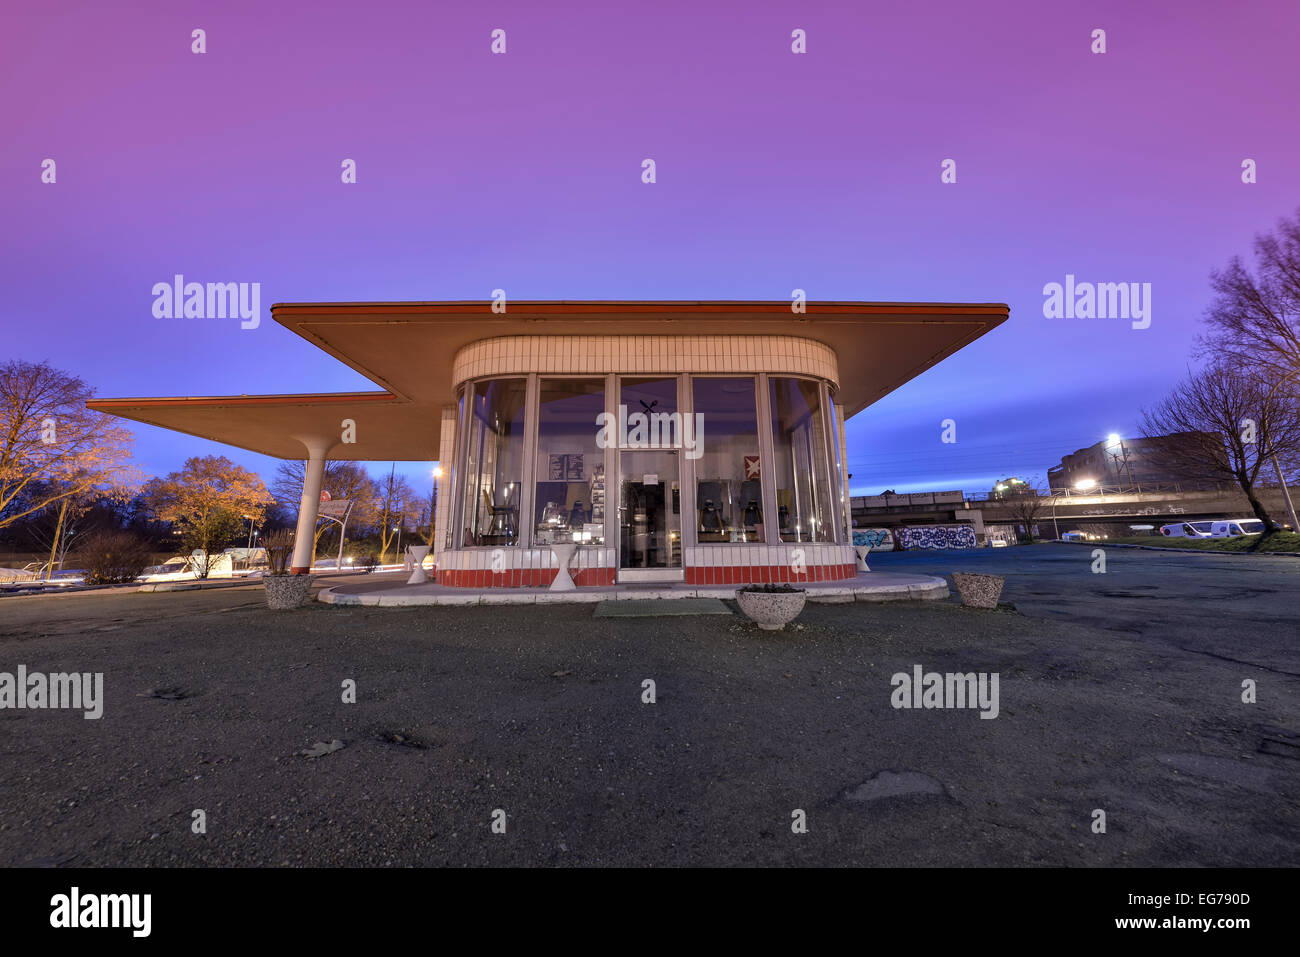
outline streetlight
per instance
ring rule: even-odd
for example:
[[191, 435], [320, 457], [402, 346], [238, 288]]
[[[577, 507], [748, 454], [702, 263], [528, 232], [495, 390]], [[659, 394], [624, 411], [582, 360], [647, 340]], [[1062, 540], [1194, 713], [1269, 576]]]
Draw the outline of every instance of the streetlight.
[[1076, 489], [1082, 491], [1088, 490], [1093, 488], [1097, 485], [1096, 480], [1089, 478], [1078, 481], [1075, 486]]
[[249, 520], [249, 527], [248, 550], [251, 551], [253, 534], [253, 524], [254, 516], [250, 515], [244, 515], [243, 517]]

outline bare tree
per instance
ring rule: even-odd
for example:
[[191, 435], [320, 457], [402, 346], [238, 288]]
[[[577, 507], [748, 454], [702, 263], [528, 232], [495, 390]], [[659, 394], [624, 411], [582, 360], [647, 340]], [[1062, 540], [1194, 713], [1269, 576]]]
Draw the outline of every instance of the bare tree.
[[1218, 362], [1226, 359], [1248, 368], [1263, 366], [1268, 368], [1274, 381], [1280, 378], [1291, 380], [1300, 374], [1300, 209], [1294, 218], [1281, 218], [1275, 233], [1257, 236], [1254, 243], [1254, 272], [1249, 271], [1238, 256], [1233, 258], [1225, 270], [1211, 272], [1211, 285], [1216, 295], [1205, 316], [1209, 328], [1200, 341], [1200, 351]]
[[1300, 455], [1300, 408], [1293, 393], [1276, 381], [1269, 381], [1266, 369], [1249, 370], [1228, 359], [1191, 375], [1166, 398], [1143, 413], [1142, 431], [1145, 438], [1169, 437], [1152, 445], [1151, 457], [1160, 467], [1187, 479], [1215, 479], [1233, 481], [1245, 495], [1256, 517], [1271, 531], [1277, 528], [1255, 493], [1261, 467], [1273, 456], [1292, 464]]
[[47, 551], [49, 556], [45, 566], [46, 579], [52, 578], [56, 568], [62, 567], [78, 533], [73, 525], [93, 507], [94, 500], [91, 496], [92, 490], [85, 490], [78, 494], [69, 496], [61, 496], [32, 518], [27, 527], [28, 536], [33, 542]]
[[397, 536], [394, 526], [395, 521], [398, 528], [404, 528], [407, 514], [415, 514], [420, 506], [416, 494], [406, 479], [395, 475], [395, 462], [389, 476], [373, 483], [376, 502], [375, 507], [376, 516], [379, 521], [379, 531], [381, 543], [380, 560], [382, 564], [389, 546]]
[[82, 380], [45, 364], [12, 360], [0, 366], [0, 529], [52, 505], [98, 491], [121, 490], [139, 482], [140, 475], [129, 463], [132, 436], [112, 415], [88, 410], [85, 404], [94, 394]]
[[1034, 526], [1041, 514], [1050, 502], [1050, 498], [1045, 495], [1043, 489], [1037, 485], [1024, 482], [1017, 486], [1016, 493], [1002, 500], [1006, 503], [1006, 510], [1016, 523], [1024, 527], [1027, 543], [1032, 544], [1034, 540]]
[[[329, 461], [325, 464], [322, 487], [335, 500], [349, 500], [354, 502], [350, 520], [360, 527], [376, 521], [376, 486], [361, 463], [350, 461]], [[295, 515], [300, 504], [305, 478], [305, 462], [298, 460], [280, 462], [269, 489], [279, 503]], [[326, 530], [339, 526], [324, 519], [319, 519], [315, 531], [312, 560], [314, 565], [316, 551]]]

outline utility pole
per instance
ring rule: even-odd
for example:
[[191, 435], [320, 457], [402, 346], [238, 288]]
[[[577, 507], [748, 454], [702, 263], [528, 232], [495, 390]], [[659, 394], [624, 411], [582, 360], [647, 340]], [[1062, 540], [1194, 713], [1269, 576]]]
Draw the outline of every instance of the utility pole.
[[1297, 514], [1286, 482], [1275, 453], [1271, 458], [1278, 478], [1283, 497], [1290, 519], [1293, 532], [1300, 532], [1300, 523], [1297, 519]]
[[1111, 450], [1117, 446], [1122, 454], [1124, 466], [1128, 476], [1130, 492], [1135, 489], [1128, 453], [1122, 437], [1117, 433], [1112, 433], [1108, 438], [1108, 445], [1106, 450], [1113, 460], [1113, 466], [1117, 481], [1117, 485], [1122, 479], [1119, 466], [1120, 455]]

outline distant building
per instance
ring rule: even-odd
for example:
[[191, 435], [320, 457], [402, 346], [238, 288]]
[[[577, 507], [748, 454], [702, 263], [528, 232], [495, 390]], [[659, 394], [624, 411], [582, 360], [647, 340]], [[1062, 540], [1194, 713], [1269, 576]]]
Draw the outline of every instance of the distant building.
[[987, 497], [995, 500], [1029, 495], [1034, 496], [1038, 494], [1031, 483], [1024, 479], [1017, 477], [1011, 477], [997, 481]]
[[1060, 464], [1048, 469], [1048, 484], [1053, 493], [1092, 487], [1120, 488], [1177, 487], [1183, 490], [1210, 490], [1219, 488], [1224, 483], [1212, 478], [1200, 479], [1172, 473], [1160, 465], [1158, 453], [1162, 444], [1176, 442], [1179, 436], [1125, 438], [1113, 435], [1104, 440], [1063, 457]]

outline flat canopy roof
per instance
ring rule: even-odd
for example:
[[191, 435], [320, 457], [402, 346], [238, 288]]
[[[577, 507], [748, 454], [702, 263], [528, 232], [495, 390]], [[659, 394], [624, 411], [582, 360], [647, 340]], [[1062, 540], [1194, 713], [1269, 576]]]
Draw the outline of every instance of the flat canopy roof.
[[271, 307], [272, 318], [381, 386], [381, 392], [304, 395], [97, 399], [87, 403], [91, 408], [283, 459], [303, 459], [304, 447], [298, 436], [338, 436], [344, 417], [356, 421], [356, 443], [335, 445], [329, 456], [334, 459], [431, 461], [438, 458], [441, 407], [454, 401], [452, 367], [457, 350], [474, 341], [516, 335], [796, 335], [820, 341], [836, 352], [840, 368], [839, 399], [850, 417], [1008, 319], [1006, 304], [807, 302], [805, 314], [792, 314], [790, 301], [510, 301], [506, 314], [492, 313], [490, 301], [461, 302], [276, 304]]

